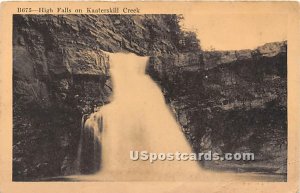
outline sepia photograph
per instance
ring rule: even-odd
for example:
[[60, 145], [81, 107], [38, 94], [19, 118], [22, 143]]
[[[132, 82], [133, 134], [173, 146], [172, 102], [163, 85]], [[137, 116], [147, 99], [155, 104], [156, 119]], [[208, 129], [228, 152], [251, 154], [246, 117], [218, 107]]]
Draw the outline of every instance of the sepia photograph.
[[123, 190], [127, 192], [179, 192], [183, 190], [194, 192], [208, 190], [214, 192], [264, 192], [271, 189], [279, 193], [293, 191], [299, 178], [298, 149], [299, 135], [299, 104], [298, 99], [299, 85], [299, 4], [290, 2], [148, 2], [68, 2], [35, 2], [1, 3], [1, 55], [0, 84], [1, 88], [0, 105], [1, 130], [0, 135], [0, 192], [7, 193], [55, 192], [60, 193], [111, 192]]
[[[242, 47], [248, 40], [232, 43], [239, 46], [237, 50], [223, 50], [227, 45], [220, 46], [222, 50], [201, 47], [201, 33], [197, 34], [197, 30], [189, 31], [185, 27], [196, 27], [182, 15], [13, 15], [13, 170], [13, 179], [17, 181], [60, 180], [128, 180], [180, 180], [207, 179], [217, 173], [225, 178], [232, 176], [260, 178], [264, 180], [286, 181], [287, 167], [287, 48], [285, 18], [280, 18], [274, 23], [274, 16], [262, 19], [254, 15], [248, 15], [237, 18], [227, 17], [235, 22], [249, 21], [248, 28], [251, 24], [262, 28], [251, 29], [250, 39], [259, 38], [265, 43], [252, 49]], [[278, 38], [276, 42], [266, 42], [265, 35], [273, 26], [278, 27], [273, 38]], [[178, 156], [182, 161], [165, 153], [187, 153]], [[149, 157], [150, 161], [139, 160], [139, 156], [145, 159]], [[228, 153], [233, 155], [224, 157]]]

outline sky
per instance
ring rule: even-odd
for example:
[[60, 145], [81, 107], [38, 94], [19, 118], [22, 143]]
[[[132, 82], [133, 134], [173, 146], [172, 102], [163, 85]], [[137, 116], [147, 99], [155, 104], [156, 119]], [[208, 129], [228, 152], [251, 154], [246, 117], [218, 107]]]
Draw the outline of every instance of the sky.
[[282, 14], [199, 14], [195, 15], [189, 14], [185, 14], [183, 23], [181, 24], [183, 29], [195, 31], [200, 40], [202, 49], [205, 50], [229, 50], [252, 49], [269, 42], [282, 41], [287, 39], [287, 20], [286, 15]]

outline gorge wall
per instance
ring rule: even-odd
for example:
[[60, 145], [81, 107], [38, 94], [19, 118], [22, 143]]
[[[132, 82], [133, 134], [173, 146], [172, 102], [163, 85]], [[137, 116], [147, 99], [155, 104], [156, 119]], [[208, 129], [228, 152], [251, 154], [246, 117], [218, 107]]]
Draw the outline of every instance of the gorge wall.
[[254, 152], [256, 161], [220, 161], [206, 161], [201, 162], [205, 168], [225, 170], [232, 170], [241, 172], [248, 171], [257, 171], [276, 174], [285, 174], [287, 169], [286, 163], [287, 151], [287, 42], [268, 43], [253, 50], [223, 51], [205, 51], [195, 54], [186, 53], [175, 55], [166, 55], [152, 58], [147, 72], [162, 86], [167, 101], [175, 114], [195, 152], [206, 152], [211, 151], [221, 154], [230, 152], [231, 153]]
[[13, 44], [13, 179], [19, 181], [41, 179], [45, 177], [69, 175], [76, 172], [74, 166], [79, 142], [82, 119], [103, 105], [109, 103], [113, 87], [111, 83], [109, 69], [109, 59], [104, 52], [132, 52], [137, 54], [150, 56], [147, 72], [161, 87], [167, 103], [169, 104], [188, 139], [196, 152], [211, 150], [221, 152], [255, 152], [257, 161], [249, 163], [204, 163], [204, 167], [243, 169], [246, 165], [248, 169], [260, 167], [269, 172], [286, 173], [286, 135], [287, 131], [286, 104], [286, 50], [287, 46], [286, 42], [270, 43], [253, 50], [248, 50], [221, 52], [217, 51], [206, 52], [201, 50], [195, 33], [182, 31], [179, 24], [180, 16], [173, 15], [14, 15]]

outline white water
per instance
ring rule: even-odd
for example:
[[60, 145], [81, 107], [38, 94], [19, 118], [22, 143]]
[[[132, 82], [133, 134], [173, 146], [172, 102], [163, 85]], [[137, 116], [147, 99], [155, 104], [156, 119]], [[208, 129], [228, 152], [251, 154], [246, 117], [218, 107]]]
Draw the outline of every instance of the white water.
[[[132, 161], [128, 155], [131, 150], [154, 152], [174, 153], [178, 151], [184, 153], [191, 153], [192, 151], [181, 130], [165, 102], [162, 92], [152, 79], [144, 73], [148, 58], [146, 57], [139, 57], [133, 54], [110, 54], [110, 63], [114, 92], [111, 103], [102, 107], [98, 112], [92, 114], [85, 124], [85, 129], [92, 130], [95, 139], [102, 143], [101, 164], [101, 168], [98, 173], [91, 175], [85, 175], [75, 177], [80, 180], [119, 181], [144, 180], [164, 180], [168, 181], [179, 180], [209, 180], [232, 180], [239, 177], [235, 174], [216, 172], [209, 172], [203, 169], [194, 161], [157, 161], [152, 164], [148, 161]], [[100, 132], [101, 128], [104, 131]]]
[[[114, 87], [114, 93], [112, 103], [104, 107], [100, 112], [104, 117], [103, 147], [102, 148], [103, 167], [100, 173], [108, 173], [120, 176], [125, 175], [128, 179], [128, 175], [133, 178], [159, 179], [162, 178], [174, 179], [184, 175], [190, 175], [195, 171], [200, 170], [196, 162], [172, 161], [159, 161], [152, 164], [147, 161], [133, 161], [129, 159], [129, 152], [133, 150], [153, 152], [175, 152], [177, 151], [190, 153], [191, 149], [189, 145], [165, 103], [160, 89], [149, 76], [144, 73], [148, 58], [146, 57], [139, 57], [133, 54], [110, 54], [111, 73]], [[181, 175], [176, 175], [180, 171]]]

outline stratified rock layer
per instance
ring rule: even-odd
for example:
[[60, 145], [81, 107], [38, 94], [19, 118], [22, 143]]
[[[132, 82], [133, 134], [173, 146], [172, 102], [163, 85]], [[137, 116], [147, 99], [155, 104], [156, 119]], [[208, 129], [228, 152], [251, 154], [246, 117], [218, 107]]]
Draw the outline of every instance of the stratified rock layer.
[[[273, 43], [267, 44], [255, 50], [202, 52], [195, 33], [180, 31], [179, 17], [175, 15], [14, 15], [13, 47], [13, 121], [14, 125], [13, 154], [13, 180], [37, 180], [46, 177], [66, 175], [76, 172], [74, 166], [79, 142], [82, 120], [96, 109], [109, 102], [113, 87], [111, 83], [109, 69], [109, 59], [104, 52], [131, 52], [141, 55], [151, 56], [147, 71], [161, 87], [167, 101], [177, 118], [195, 151], [208, 151], [229, 152], [247, 151], [255, 152], [257, 161], [243, 164], [249, 168], [261, 168], [271, 172], [286, 173], [286, 42]], [[241, 169], [241, 163], [221, 163], [210, 162], [204, 164], [208, 167], [215, 167]], [[271, 163], [272, 167], [265, 163]]]
[[70, 174], [75, 172], [73, 167], [77, 152], [80, 135], [81, 123], [83, 119], [97, 108], [109, 102], [112, 89], [109, 71], [109, 65], [108, 58], [104, 52], [131, 52], [141, 55], [159, 55], [163, 53], [176, 53], [181, 51], [185, 46], [177, 47], [180, 37], [187, 38], [186, 34], [180, 33], [177, 15], [39, 15], [14, 15], [13, 52], [14, 63], [13, 68], [14, 120], [14, 147], [13, 174], [15, 180], [29, 180], [45, 177]]
[[257, 171], [282, 174], [286, 173], [287, 133], [287, 42], [276, 42], [263, 45], [254, 50], [224, 51], [207, 51], [194, 55], [184, 54], [153, 57], [147, 71], [162, 87], [167, 100], [193, 147], [196, 152], [204, 152], [211, 151], [221, 154], [226, 153], [251, 152], [255, 154], [255, 161], [202, 162], [206, 168], [233, 169], [239, 171]]

